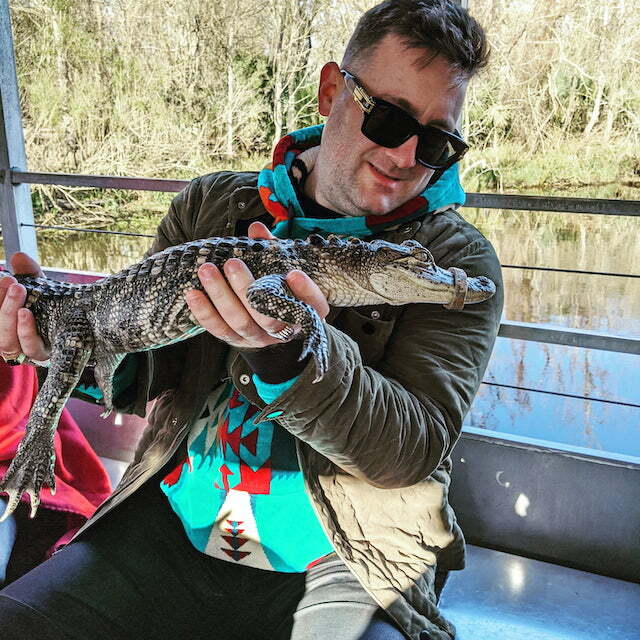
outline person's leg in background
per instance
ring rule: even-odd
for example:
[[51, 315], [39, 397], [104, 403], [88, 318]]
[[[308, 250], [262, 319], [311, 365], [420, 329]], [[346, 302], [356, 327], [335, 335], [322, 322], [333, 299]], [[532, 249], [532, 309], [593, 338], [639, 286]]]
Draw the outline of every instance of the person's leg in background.
[[[7, 568], [16, 538], [16, 522], [15, 517], [13, 514], [0, 524], [0, 589], [6, 580]], [[7, 504], [7, 499], [0, 497], [0, 512], [4, 512]]]

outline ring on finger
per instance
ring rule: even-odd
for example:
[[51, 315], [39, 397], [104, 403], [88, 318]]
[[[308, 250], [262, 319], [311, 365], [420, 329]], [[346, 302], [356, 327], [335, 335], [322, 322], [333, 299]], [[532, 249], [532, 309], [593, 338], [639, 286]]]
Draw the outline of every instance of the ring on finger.
[[26, 355], [20, 351], [10, 352], [4, 352], [0, 351], [0, 356], [4, 361], [6, 363], [13, 366], [21, 364], [25, 361]]

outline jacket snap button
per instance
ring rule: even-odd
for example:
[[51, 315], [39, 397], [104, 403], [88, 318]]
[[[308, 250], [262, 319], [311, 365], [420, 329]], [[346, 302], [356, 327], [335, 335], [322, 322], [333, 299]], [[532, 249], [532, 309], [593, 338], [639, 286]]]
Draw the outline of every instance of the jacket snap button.
[[377, 320], [380, 318], [380, 312], [376, 310], [375, 310], [371, 312], [371, 317], [372, 319]]
[[239, 201], [237, 205], [239, 209], [244, 209], [246, 205], [246, 202], [242, 201]]
[[242, 374], [241, 376], [240, 374], [239, 380], [242, 385], [248, 385], [250, 381], [250, 376], [247, 374]]

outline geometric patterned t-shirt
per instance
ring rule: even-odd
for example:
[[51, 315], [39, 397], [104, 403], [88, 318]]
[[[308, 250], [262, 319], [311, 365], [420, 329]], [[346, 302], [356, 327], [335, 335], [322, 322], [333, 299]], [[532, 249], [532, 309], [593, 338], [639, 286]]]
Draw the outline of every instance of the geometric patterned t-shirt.
[[161, 487], [175, 512], [181, 520], [188, 538], [197, 549], [210, 556], [248, 566], [281, 572], [302, 572], [333, 549], [320, 524], [305, 489], [303, 476], [297, 458], [294, 437], [275, 421], [268, 419], [255, 425], [252, 421], [260, 409], [250, 404], [230, 383], [224, 383], [208, 397], [204, 411], [192, 426], [187, 441], [187, 454], [184, 460], [162, 480]]

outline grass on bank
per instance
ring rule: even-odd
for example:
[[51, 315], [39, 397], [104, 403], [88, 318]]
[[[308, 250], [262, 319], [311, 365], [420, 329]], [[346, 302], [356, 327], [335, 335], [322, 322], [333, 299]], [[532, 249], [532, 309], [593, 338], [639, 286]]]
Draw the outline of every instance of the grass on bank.
[[640, 200], [640, 151], [630, 140], [620, 139], [586, 141], [580, 138], [561, 140], [557, 146], [542, 153], [533, 154], [510, 142], [480, 150], [470, 150], [461, 169], [462, 182], [467, 191], [491, 192], [574, 197], [624, 199]]
[[[566, 139], [544, 153], [533, 154], [512, 143], [481, 149], [472, 149], [467, 155], [461, 167], [462, 184], [468, 192], [490, 192], [539, 195], [640, 200], [640, 153], [628, 140], [596, 140], [586, 143], [580, 139]], [[171, 193], [117, 190], [77, 189], [35, 185], [31, 188], [36, 222], [45, 224], [152, 233], [175, 195]], [[219, 170], [252, 171], [262, 169], [268, 162], [267, 157], [253, 156], [244, 158], [216, 159], [208, 166], [199, 167], [195, 175], [187, 175], [183, 170], [163, 177], [189, 180], [199, 175]]]

